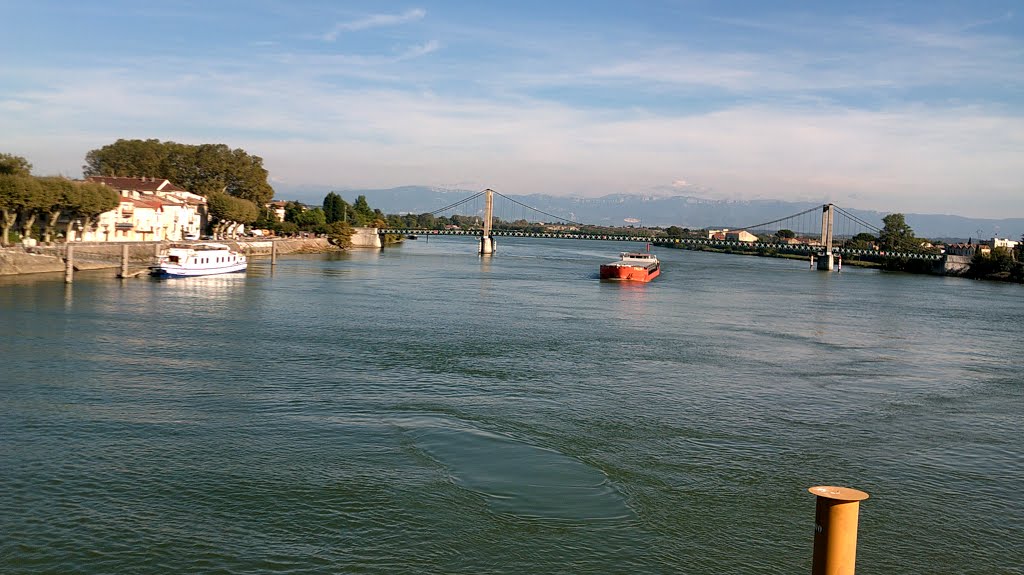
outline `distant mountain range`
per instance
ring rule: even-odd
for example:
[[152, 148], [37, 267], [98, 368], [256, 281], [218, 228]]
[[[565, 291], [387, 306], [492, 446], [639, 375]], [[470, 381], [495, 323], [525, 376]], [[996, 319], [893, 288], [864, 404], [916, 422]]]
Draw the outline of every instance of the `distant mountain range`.
[[[778, 200], [752, 200], [748, 201], [716, 200], [686, 196], [663, 196], [615, 194], [594, 198], [554, 196], [544, 194], [520, 195], [505, 194], [509, 198], [552, 215], [582, 223], [615, 226], [631, 225], [657, 227], [677, 226], [687, 228], [737, 228], [775, 220], [821, 205], [813, 202], [793, 202]], [[992, 219], [972, 218], [950, 215], [906, 213], [905, 219], [919, 237], [948, 240], [985, 239], [993, 237], [1019, 239], [1024, 232], [1024, 218]], [[366, 196], [369, 205], [388, 214], [433, 212], [471, 196], [479, 190], [454, 190], [417, 186], [407, 186], [388, 189], [334, 190], [351, 204], [360, 194]], [[318, 205], [330, 190], [304, 188], [290, 192], [278, 188], [278, 199], [297, 200], [312, 205]], [[521, 207], [513, 214], [501, 214], [503, 207], [512, 204], [506, 200], [495, 198], [495, 216], [508, 220], [524, 218], [534, 221], [551, 221], [555, 220], [538, 213], [528, 214]], [[845, 211], [881, 229], [885, 212], [844, 208]], [[792, 224], [794, 228], [815, 229], [814, 225], [820, 226], [820, 214], [809, 214]], [[836, 234], [848, 235], [841, 228], [848, 219], [837, 215]], [[864, 230], [851, 228], [849, 236]], [[459, 211], [468, 216], [473, 210]]]

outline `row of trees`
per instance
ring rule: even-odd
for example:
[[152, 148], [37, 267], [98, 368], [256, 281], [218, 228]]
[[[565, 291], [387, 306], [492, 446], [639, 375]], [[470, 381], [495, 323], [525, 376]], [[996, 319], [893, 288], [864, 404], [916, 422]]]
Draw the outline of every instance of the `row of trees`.
[[44, 241], [51, 241], [55, 234], [55, 228], [62, 217], [66, 218], [65, 238], [69, 235], [72, 226], [77, 219], [85, 230], [91, 229], [95, 218], [100, 214], [115, 208], [119, 202], [119, 195], [115, 190], [98, 183], [74, 181], [60, 177], [36, 177], [31, 175], [32, 166], [25, 158], [8, 154], [0, 154], [0, 245], [7, 246], [11, 229], [20, 221], [22, 238], [32, 238], [38, 220], [42, 223]]
[[223, 144], [206, 144], [192, 145], [154, 139], [140, 140], [119, 139], [115, 143], [87, 152], [83, 169], [84, 176], [158, 177], [166, 179], [191, 192], [206, 196], [213, 234], [233, 233], [240, 225], [256, 225], [265, 211], [261, 208], [273, 198], [274, 192], [268, 181], [268, 173], [262, 164], [262, 158], [252, 155], [241, 149], [232, 149]]
[[[274, 192], [267, 180], [268, 175], [260, 158], [222, 144], [191, 145], [155, 140], [122, 140], [88, 152], [83, 170], [84, 176], [156, 177], [167, 179], [189, 191], [206, 196], [213, 233], [230, 233], [241, 224], [254, 225], [266, 211], [259, 208], [271, 200]], [[8, 245], [9, 231], [19, 219], [23, 237], [32, 237], [37, 220], [45, 218], [44, 239], [50, 242], [53, 228], [61, 217], [66, 217], [68, 228], [77, 218], [89, 232], [96, 216], [118, 206], [118, 192], [99, 183], [73, 181], [61, 178], [31, 176], [32, 164], [24, 157], [3, 153], [0, 157], [0, 224], [3, 228], [0, 245]]]
[[223, 144], [206, 144], [192, 145], [154, 139], [140, 140], [119, 139], [115, 143], [87, 152], [83, 169], [84, 176], [158, 177], [164, 178], [194, 193], [206, 196], [219, 192], [247, 200], [258, 206], [264, 205], [272, 200], [274, 192], [268, 181], [268, 172], [263, 166], [263, 159], [240, 149], [232, 149]]

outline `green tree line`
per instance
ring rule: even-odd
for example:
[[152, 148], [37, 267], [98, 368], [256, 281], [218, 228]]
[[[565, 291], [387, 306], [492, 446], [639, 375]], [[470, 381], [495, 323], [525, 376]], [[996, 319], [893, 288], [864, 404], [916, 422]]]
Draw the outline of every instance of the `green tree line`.
[[67, 219], [63, 236], [68, 237], [73, 223], [79, 219], [85, 232], [91, 230], [97, 216], [118, 206], [120, 196], [115, 190], [98, 183], [75, 181], [60, 177], [37, 177], [30, 174], [32, 166], [25, 158], [4, 153], [0, 155], [0, 246], [10, 246], [10, 231], [19, 223], [21, 238], [33, 238], [37, 222], [41, 223], [43, 240], [49, 242], [54, 238], [56, 225], [63, 216]]
[[263, 206], [273, 198], [274, 192], [268, 181], [268, 173], [261, 158], [240, 149], [232, 149], [224, 144], [206, 144], [192, 145], [154, 139], [140, 140], [119, 139], [115, 143], [87, 152], [82, 170], [85, 176], [155, 177], [166, 179], [187, 190], [205, 196], [215, 192], [220, 192], [252, 202], [255, 206]]

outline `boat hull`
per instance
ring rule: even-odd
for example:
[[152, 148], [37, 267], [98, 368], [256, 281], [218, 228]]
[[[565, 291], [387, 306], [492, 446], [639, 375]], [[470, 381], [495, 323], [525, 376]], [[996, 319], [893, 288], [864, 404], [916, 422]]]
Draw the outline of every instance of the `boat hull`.
[[611, 264], [605, 264], [600, 267], [600, 278], [603, 280], [626, 281], [649, 282], [660, 275], [660, 267], [656, 265], [652, 267], [642, 266], [623, 265], [616, 263]]
[[242, 262], [229, 265], [205, 268], [188, 268], [180, 266], [167, 265], [159, 266], [154, 266], [150, 268], [150, 275], [155, 277], [168, 278], [196, 277], [231, 273], [244, 272], [247, 268], [247, 262]]

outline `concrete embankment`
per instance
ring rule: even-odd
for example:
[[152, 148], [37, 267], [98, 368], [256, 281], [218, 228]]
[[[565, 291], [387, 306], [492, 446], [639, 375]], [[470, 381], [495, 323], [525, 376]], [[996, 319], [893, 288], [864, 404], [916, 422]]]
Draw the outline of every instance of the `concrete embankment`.
[[[8, 275], [61, 272], [65, 269], [65, 244], [59, 244], [52, 246], [37, 246], [29, 249], [14, 247], [0, 249], [0, 275]], [[252, 256], [269, 256], [276, 242], [278, 255], [335, 251], [339, 249], [322, 238], [308, 238], [253, 241], [218, 241]], [[122, 250], [125, 243], [99, 242], [97, 243], [73, 243], [74, 265], [76, 270], [119, 268], [121, 264]], [[159, 252], [168, 246], [168, 242], [127, 242], [129, 249], [129, 266], [135, 271], [153, 264]]]

